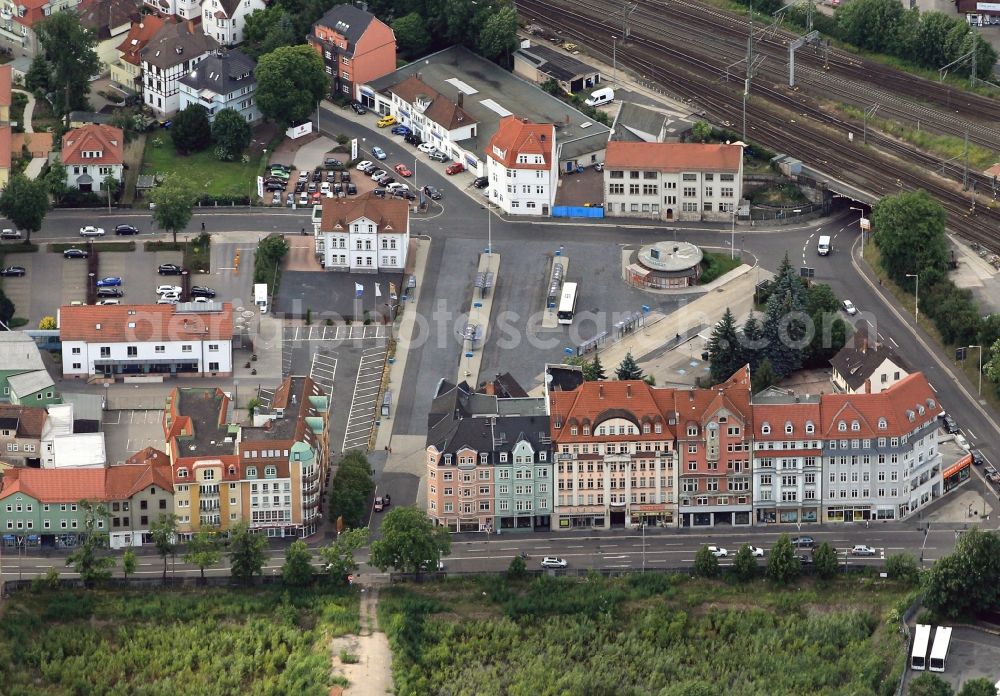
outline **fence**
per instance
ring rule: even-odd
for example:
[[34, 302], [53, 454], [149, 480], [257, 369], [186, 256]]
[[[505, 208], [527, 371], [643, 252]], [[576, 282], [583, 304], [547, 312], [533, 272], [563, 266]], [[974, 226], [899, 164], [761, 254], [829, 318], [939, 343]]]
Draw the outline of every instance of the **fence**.
[[[810, 204], [791, 208], [773, 208], [752, 206], [750, 218], [753, 221], [769, 221], [777, 224], [797, 222], [818, 217], [827, 212], [827, 206], [818, 204]], [[746, 219], [741, 216], [741, 220]]]
[[552, 217], [568, 217], [591, 218], [604, 218], [604, 208], [597, 206], [554, 206], [552, 209]]

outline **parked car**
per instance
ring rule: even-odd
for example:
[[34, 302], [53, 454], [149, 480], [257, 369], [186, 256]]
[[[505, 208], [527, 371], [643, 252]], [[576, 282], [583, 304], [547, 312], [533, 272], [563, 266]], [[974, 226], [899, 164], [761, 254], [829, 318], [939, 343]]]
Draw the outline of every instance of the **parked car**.
[[161, 264], [158, 268], [158, 275], [181, 275], [184, 270], [181, 266], [174, 264]]
[[356, 101], [352, 101], [350, 105], [352, 110], [359, 115], [365, 115], [368, 111], [366, 107], [360, 103]]
[[436, 147], [433, 143], [425, 143], [418, 144], [417, 149], [421, 152], [428, 155], [436, 151]]
[[179, 300], [165, 297], [162, 297], [157, 300], [156, 304], [161, 305], [177, 305]]
[[404, 140], [408, 143], [412, 145], [418, 146], [424, 142], [421, 137], [416, 134], [411, 132], [405, 135]]
[[21, 266], [11, 266], [0, 269], [0, 276], [7, 277], [18, 277], [26, 275], [26, 269]]
[[551, 557], [547, 556], [542, 559], [541, 564], [542, 568], [565, 568], [569, 565], [566, 560], [558, 557]]
[[435, 562], [431, 561], [427, 561], [423, 562], [422, 567], [423, 572], [434, 572], [435, 567], [437, 572], [443, 571], [445, 568], [445, 564], [441, 559]]
[[105, 232], [103, 228], [99, 228], [91, 225], [89, 225], [80, 229], [80, 235], [82, 236], [89, 237], [104, 236]]
[[963, 434], [959, 433], [954, 435], [955, 441], [957, 445], [967, 452], [971, 451], [971, 446], [968, 441]]
[[165, 292], [160, 294], [160, 300], [170, 300], [176, 303], [180, 300], [180, 293], [171, 291], [172, 292]]
[[372, 191], [372, 194], [376, 197], [381, 198], [385, 198], [386, 194], [386, 190], [383, 188], [377, 188]]
[[310, 174], [308, 171], [299, 171], [298, 177], [297, 177], [299, 181], [308, 181]]
[[598, 162], [593, 164], [593, 169], [597, 172], [602, 172], [604, 168], [604, 164], [600, 162]]
[[338, 159], [334, 158], [326, 158], [324, 161], [324, 167], [329, 170], [338, 170], [344, 168], [344, 163]]
[[480, 189], [486, 188], [489, 184], [489, 178], [484, 176], [482, 177], [478, 177], [474, 180], [473, 184], [475, 188]]
[[799, 537], [795, 537], [791, 539], [792, 547], [803, 548], [811, 548], [815, 546], [815, 541], [813, 537], [807, 536], [803, 536]]
[[391, 505], [391, 496], [388, 495], [384, 496], [376, 496], [374, 503], [374, 508], [375, 512], [380, 512]]
[[96, 287], [100, 288], [103, 287], [116, 287], [122, 285], [122, 278], [118, 277], [106, 277], [100, 279], [96, 281]]
[[272, 163], [268, 166], [272, 169], [278, 169], [283, 170], [290, 173], [294, 168], [290, 165], [282, 163]]
[[323, 182], [320, 188], [320, 192], [324, 195], [330, 194], [332, 190], [331, 184], [328, 182]]
[[392, 198], [403, 198], [410, 201], [416, 200], [417, 197], [416, 194], [407, 188], [396, 188], [391, 191]]
[[390, 126], [395, 125], [397, 122], [394, 116], [390, 115], [383, 115], [376, 123], [377, 128], [384, 128]]
[[0, 239], [5, 240], [19, 240], [23, 239], [23, 233], [19, 230], [7, 228], [0, 231]]
[[411, 133], [410, 128], [404, 125], [400, 124], [395, 126], [391, 129], [391, 133], [395, 135], [401, 135], [405, 136]]
[[111, 299], [104, 299], [97, 302], [96, 304], [100, 306], [115, 305], [121, 305], [121, 300], [113, 298]]
[[384, 150], [378, 146], [374, 146], [372, 149], [372, 153], [374, 157], [379, 160], [386, 160], [387, 156]]
[[266, 181], [264, 184], [264, 190], [268, 192], [282, 192], [285, 188], [285, 184], [279, 181]]
[[323, 196], [322, 192], [316, 191], [311, 194], [310, 199], [311, 204], [319, 204]]
[[193, 297], [191, 300], [192, 303], [197, 304], [208, 304], [212, 302], [212, 300], [208, 298], [198, 296], [200, 297]]
[[405, 177], [409, 177], [413, 175], [413, 171], [401, 163], [394, 166], [394, 170], [400, 175]]
[[874, 548], [862, 544], [852, 546], [850, 553], [853, 556], [875, 556], [876, 552]]
[[97, 289], [96, 296], [100, 298], [119, 298], [124, 296], [124, 291], [118, 287], [102, 287]]
[[166, 285], [159, 285], [156, 289], [156, 294], [161, 295], [169, 293], [176, 294], [180, 294], [182, 291], [182, 287], [174, 285]]
[[298, 201], [298, 205], [304, 206], [309, 204], [309, 194], [304, 191], [300, 193]]
[[346, 195], [357, 195], [358, 191], [357, 186], [352, 183], [348, 183], [346, 187]]
[[449, 175], [453, 175], [465, 171], [465, 165], [459, 162], [455, 162], [450, 165], [446, 168], [445, 173]]
[[84, 258], [84, 259], [88, 257], [88, 252], [77, 248], [71, 248], [64, 250], [63, 257], [67, 259], [76, 258]]
[[319, 190], [318, 189], [319, 184], [312, 182], [310, 182], [307, 186], [306, 190], [309, 194], [314, 193]]
[[337, 172], [333, 170], [329, 170], [326, 174], [325, 179], [326, 181], [331, 183], [337, 181]]
[[435, 161], [443, 163], [449, 161], [450, 157], [445, 153], [438, 150], [436, 150], [429, 154], [429, 158], [433, 161]]
[[372, 166], [374, 166], [372, 162], [367, 160], [363, 160], [357, 163], [356, 168], [359, 171], [366, 172]]
[[845, 312], [852, 316], [857, 313], [857, 309], [850, 299], [845, 299], [842, 304]]
[[982, 466], [984, 462], [984, 458], [981, 453], [977, 450], [972, 450], [971, 452], [972, 464], [978, 466]]
[[300, 193], [304, 191], [307, 185], [307, 181], [298, 181], [294, 189], [294, 193]]
[[332, 189], [332, 193], [327, 195], [333, 196], [334, 195], [339, 196], [343, 191], [344, 184], [338, 183], [333, 184]]
[[723, 558], [728, 556], [728, 552], [725, 548], [714, 546], [708, 546], [708, 551], [717, 558]]
[[375, 181], [381, 183], [385, 179], [391, 176], [386, 170], [380, 170], [376, 172], [370, 177]]
[[287, 181], [290, 177], [290, 172], [285, 170], [282, 168], [271, 168], [269, 172], [270, 177]]
[[279, 206], [283, 204], [282, 191], [278, 191], [273, 193], [270, 203], [270, 205], [275, 206]]
[[217, 295], [214, 289], [204, 286], [195, 285], [191, 287], [189, 294], [193, 297], [200, 297], [213, 298]]
[[115, 234], [120, 236], [125, 235], [139, 235], [139, 229], [133, 225], [125, 224], [120, 224], [115, 227]]
[[286, 207], [292, 207], [294, 204], [294, 194], [290, 192], [287, 195], [285, 203]]
[[425, 195], [434, 200], [442, 200], [442, 194], [433, 186], [428, 185], [423, 187], [423, 191]]
[[311, 182], [317, 183], [321, 181], [323, 177], [323, 169], [319, 168], [313, 172], [310, 178]]
[[340, 183], [346, 183], [351, 182], [351, 174], [348, 170], [340, 172], [339, 179]]
[[391, 192], [398, 190], [407, 190], [408, 186], [404, 183], [395, 181], [385, 184], [385, 188]]
[[945, 429], [947, 433], [951, 434], [955, 434], [959, 433], [959, 428], [955, 420], [949, 415], [945, 415], [942, 419], [943, 424]]
[[395, 178], [390, 175], [386, 175], [388, 176], [382, 177], [379, 183], [384, 187], [388, 187], [388, 184], [395, 183]]

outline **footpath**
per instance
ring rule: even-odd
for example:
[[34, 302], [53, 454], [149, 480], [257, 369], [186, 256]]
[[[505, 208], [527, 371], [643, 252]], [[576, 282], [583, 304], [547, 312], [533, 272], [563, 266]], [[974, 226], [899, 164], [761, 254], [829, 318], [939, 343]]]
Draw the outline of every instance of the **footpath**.
[[370, 586], [362, 589], [359, 617], [360, 630], [358, 635], [351, 634], [332, 639], [330, 648], [333, 675], [346, 677], [350, 684], [341, 692], [348, 696], [382, 696], [392, 692], [391, 653], [387, 636], [379, 629], [377, 616], [378, 588]]

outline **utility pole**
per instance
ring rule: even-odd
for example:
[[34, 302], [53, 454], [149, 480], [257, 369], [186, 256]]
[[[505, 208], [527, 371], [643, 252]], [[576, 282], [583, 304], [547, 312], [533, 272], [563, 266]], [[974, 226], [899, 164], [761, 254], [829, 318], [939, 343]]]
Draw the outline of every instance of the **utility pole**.
[[969, 190], [969, 178], [968, 174], [969, 160], [969, 146], [968, 142], [969, 134], [968, 129], [966, 129], [964, 141], [964, 156], [963, 179], [963, 190]]

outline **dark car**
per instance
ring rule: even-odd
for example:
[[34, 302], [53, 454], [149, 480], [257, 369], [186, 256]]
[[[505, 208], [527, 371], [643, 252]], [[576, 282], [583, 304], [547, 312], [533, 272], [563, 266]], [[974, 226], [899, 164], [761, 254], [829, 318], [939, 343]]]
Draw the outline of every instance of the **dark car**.
[[386, 176], [379, 181], [380, 186], [385, 187], [392, 183], [396, 181], [393, 176]]
[[973, 465], [979, 466], [983, 465], [984, 459], [980, 452], [976, 450], [973, 450], [970, 452], [971, 456]]
[[122, 289], [117, 287], [102, 287], [97, 289], [96, 296], [102, 298], [119, 298], [124, 296], [124, 293]]
[[158, 268], [158, 275], [181, 275], [184, 269], [180, 266], [175, 264], [161, 264]]
[[337, 179], [337, 173], [331, 170], [327, 172], [325, 178], [327, 182], [335, 182]]
[[0, 276], [9, 277], [26, 276], [26, 269], [21, 266], [10, 266], [0, 270]]
[[815, 541], [813, 537], [807, 536], [801, 536], [792, 538], [791, 542], [794, 547], [801, 548], [811, 548], [815, 546]]
[[343, 191], [343, 184], [337, 182], [332, 187], [332, 191], [335, 196], [340, 195]]
[[959, 433], [959, 429], [955, 420], [949, 415], [945, 415], [942, 421], [946, 430], [950, 434], [955, 434]]
[[379, 198], [385, 198], [386, 194], [386, 189], [382, 188], [377, 188], [372, 191], [373, 195]]
[[357, 195], [358, 191], [356, 185], [352, 183], [348, 183], [346, 190], [347, 195]]
[[121, 224], [116, 226], [114, 231], [116, 235], [135, 235], [139, 234], [139, 230], [137, 227], [127, 224]]
[[73, 258], [84, 258], [84, 259], [88, 257], [88, 252], [77, 248], [72, 248], [64, 250], [63, 254], [64, 258], [68, 259]]
[[429, 185], [423, 187], [423, 191], [425, 195], [434, 200], [442, 200], [442, 194], [434, 187]]
[[419, 136], [412, 132], [406, 134], [404, 138], [405, 142], [414, 145], [419, 145], [424, 142]]
[[285, 187], [285, 183], [278, 181], [270, 180], [272, 181], [266, 181], [264, 185], [264, 190], [271, 192], [280, 191], [284, 191]]
[[411, 133], [410, 128], [404, 125], [400, 124], [395, 126], [391, 129], [391, 133], [395, 135], [407, 135]]
[[450, 159], [448, 155], [440, 151], [436, 150], [436, 151], [430, 154], [428, 158], [433, 161], [442, 162], [440, 163], [446, 162]]
[[368, 111], [366, 107], [356, 101], [352, 101], [350, 105], [353, 111], [359, 115], [365, 115]]
[[344, 168], [344, 163], [338, 159], [334, 158], [326, 158], [324, 161], [324, 168], [329, 169], [339, 170]]
[[313, 182], [320, 182], [323, 177], [323, 171], [320, 169], [318, 169], [312, 173], [311, 180]]
[[311, 194], [317, 192], [319, 188], [317, 184], [315, 183], [309, 183], [307, 187], [307, 192]]
[[305, 181], [297, 181], [295, 188], [295, 193], [301, 193], [305, 190], [307, 185]]
[[797, 554], [796, 557], [801, 565], [810, 565], [813, 563], [813, 559], [811, 555], [807, 554]]
[[488, 177], [482, 176], [483, 177], [478, 177], [474, 180], [473, 184], [475, 188], [480, 189], [486, 188], [489, 184]]
[[350, 172], [345, 170], [340, 172], [339, 182], [346, 183], [352, 181]]
[[208, 287], [195, 285], [191, 287], [189, 294], [193, 297], [197, 297], [214, 298], [216, 295], [216, 291]]
[[416, 194], [408, 189], [395, 189], [392, 193], [392, 198], [403, 198], [411, 201], [417, 198]]

